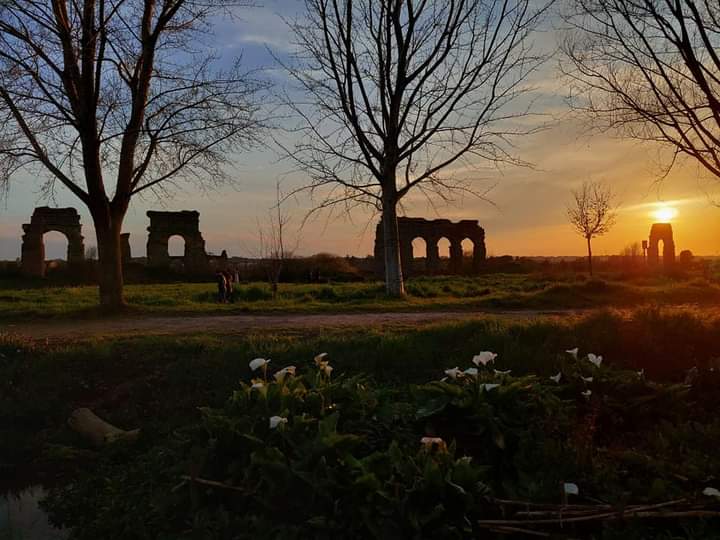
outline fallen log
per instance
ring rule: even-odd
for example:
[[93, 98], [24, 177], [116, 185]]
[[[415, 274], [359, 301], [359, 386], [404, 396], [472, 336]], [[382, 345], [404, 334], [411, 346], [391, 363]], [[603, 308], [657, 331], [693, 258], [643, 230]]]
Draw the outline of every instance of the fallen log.
[[89, 441], [92, 444], [97, 447], [101, 447], [119, 440], [133, 440], [137, 439], [140, 429], [129, 431], [123, 430], [105, 421], [99, 417], [88, 408], [81, 408], [73, 411], [68, 421], [69, 427]]

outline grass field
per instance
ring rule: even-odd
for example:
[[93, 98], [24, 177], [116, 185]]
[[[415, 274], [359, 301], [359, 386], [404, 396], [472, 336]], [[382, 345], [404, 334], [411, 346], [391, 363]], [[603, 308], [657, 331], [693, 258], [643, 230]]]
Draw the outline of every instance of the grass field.
[[[673, 279], [660, 276], [650, 276], [628, 280], [609, 275], [590, 281], [581, 276], [547, 276], [539, 274], [493, 274], [474, 277], [439, 277], [410, 279], [407, 284], [408, 297], [401, 299], [385, 298], [382, 283], [281, 284], [279, 298], [273, 302], [267, 283], [242, 284], [237, 290], [234, 304], [217, 304], [214, 284], [191, 283], [177, 284], [127, 285], [125, 293], [132, 314], [158, 314], [199, 315], [250, 312], [280, 312], [383, 311], [465, 309], [533, 309], [589, 308], [606, 306], [631, 307], [647, 304], [720, 304], [720, 286], [715, 280], [709, 281], [703, 278]], [[57, 287], [41, 286], [27, 288], [16, 282], [0, 282], [0, 319], [95, 316], [97, 307], [97, 291], [95, 287]]]
[[[72, 486], [61, 481], [49, 504], [52, 516], [78, 528], [77, 538], [180, 538], [195, 526], [194, 538], [225, 538], [216, 528], [241, 523], [215, 513], [221, 507], [239, 519], [248, 512], [232, 513], [234, 503], [206, 490], [186, 500], [184, 488], [159, 506], [153, 497], [170, 494], [183, 470], [189, 475], [194, 461], [219, 442], [208, 436], [207, 416], [197, 408], [207, 406], [220, 410], [213, 420], [222, 448], [203, 458], [202, 474], [222, 479], [235, 478], [225, 452], [240, 456], [249, 441], [270, 436], [266, 427], [246, 427], [229, 400], [251, 377], [247, 361], [258, 356], [272, 359], [273, 370], [293, 363], [308, 378], [317, 352], [328, 352], [340, 385], [331, 390], [340, 404], [355, 376], [373, 393], [351, 401], [371, 408], [390, 400], [394, 412], [338, 425], [338, 432], [371, 430], [374, 452], [382, 452], [395, 439], [409, 460], [431, 420], [440, 434], [480, 464], [476, 472], [494, 497], [518, 497], [545, 502], [558, 502], [553, 487], [560, 478], [580, 484], [584, 501], [656, 503], [675, 498], [696, 499], [704, 487], [720, 483], [720, 461], [716, 452], [720, 428], [716, 419], [720, 322], [689, 314], [642, 310], [626, 319], [605, 311], [571, 323], [543, 320], [516, 322], [489, 320], [413, 329], [346, 331], [310, 336], [293, 333], [260, 333], [239, 337], [132, 338], [51, 346], [7, 339], [0, 343], [0, 462], [6, 471], [43, 470], [73, 476]], [[417, 407], [429, 381], [437, 381], [449, 367], [471, 367], [470, 359], [481, 350], [497, 351], [496, 369], [513, 371], [511, 376], [492, 376], [503, 384], [469, 410], [456, 408], [424, 420]], [[143, 436], [137, 445], [104, 452], [91, 451], [65, 424], [72, 409], [86, 406], [122, 428], [142, 428]], [[717, 538], [719, 529], [713, 520], [686, 520], [638, 525], [631, 520], [617, 527], [603, 527], [595, 538]], [[502, 433], [489, 440], [495, 450], [488, 455], [463, 439], [464, 434], [491, 407], [501, 416]], [[598, 369], [563, 352], [572, 347], [604, 355], [605, 363]], [[254, 499], [243, 502], [264, 524], [263, 502]], [[691, 386], [681, 385], [691, 367], [699, 368], [699, 378]], [[563, 371], [568, 381], [553, 387], [547, 377]], [[318, 538], [334, 537], [336, 524], [324, 524]], [[447, 431], [459, 417], [469, 422], [460, 432]], [[242, 523], [259, 538], [275, 536], [256, 532], [260, 522]], [[248, 430], [244, 444], [225, 430]], [[347, 487], [334, 486], [333, 497], [348, 495]], [[579, 390], [594, 389], [591, 399], [582, 398]], [[585, 529], [572, 528], [563, 532], [585, 536]], [[272, 518], [296, 528], [293, 518]], [[355, 457], [370, 456], [363, 444]], [[590, 384], [573, 376], [595, 376]], [[435, 537], [452, 537], [428, 528]], [[341, 416], [352, 413], [341, 406]], [[294, 437], [295, 428], [282, 437]], [[644, 368], [642, 379], [634, 373]]]

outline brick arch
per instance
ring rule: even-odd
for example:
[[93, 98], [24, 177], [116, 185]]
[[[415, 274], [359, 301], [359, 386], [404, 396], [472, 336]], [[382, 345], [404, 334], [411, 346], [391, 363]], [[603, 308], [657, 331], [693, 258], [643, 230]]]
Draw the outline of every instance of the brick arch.
[[173, 236], [181, 236], [185, 242], [185, 254], [183, 258], [185, 270], [192, 272], [206, 272], [209, 268], [209, 259], [205, 249], [205, 242], [199, 229], [199, 213], [195, 211], [163, 212], [154, 211], [148, 211], [147, 215], [150, 219], [149, 234], [147, 244], [147, 259], [149, 267], [166, 268], [170, 266], [170, 257], [168, 249], [169, 238]]
[[67, 260], [68, 266], [74, 266], [83, 262], [85, 255], [84, 239], [82, 235], [82, 228], [77, 210], [73, 208], [61, 208], [39, 207], [34, 210], [30, 223], [22, 225], [24, 233], [22, 238], [21, 259], [21, 266], [23, 273], [41, 277], [45, 275], [45, 249], [43, 237], [47, 232], [54, 231], [61, 233], [67, 238], [68, 242]]
[[[442, 238], [447, 238], [450, 242], [450, 272], [457, 273], [462, 272], [462, 248], [461, 244], [464, 239], [468, 239], [474, 244], [472, 272], [477, 272], [486, 256], [485, 241], [485, 231], [479, 225], [477, 220], [462, 220], [458, 222], [452, 222], [446, 219], [429, 220], [422, 218], [400, 217], [398, 221], [398, 227], [402, 269], [406, 277], [412, 275], [412, 241], [420, 236], [426, 243], [427, 270], [432, 273], [440, 271], [440, 263], [437, 243]], [[374, 254], [377, 268], [379, 273], [384, 273], [384, 250], [383, 225], [381, 220], [377, 225], [376, 232]]]
[[675, 261], [675, 247], [672, 226], [670, 223], [654, 223], [651, 228], [648, 246], [648, 262], [652, 265], [659, 265], [659, 242], [663, 241], [663, 265], [667, 267], [671, 266]]

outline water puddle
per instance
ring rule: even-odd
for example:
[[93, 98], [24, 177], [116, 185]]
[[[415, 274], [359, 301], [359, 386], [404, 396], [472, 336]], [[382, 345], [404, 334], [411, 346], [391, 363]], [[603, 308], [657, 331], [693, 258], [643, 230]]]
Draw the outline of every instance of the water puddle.
[[16, 493], [8, 493], [0, 496], [0, 540], [65, 540], [68, 536], [68, 532], [56, 528], [50, 523], [46, 514], [39, 506], [39, 501], [45, 497], [46, 491], [42, 486], [30, 486]]

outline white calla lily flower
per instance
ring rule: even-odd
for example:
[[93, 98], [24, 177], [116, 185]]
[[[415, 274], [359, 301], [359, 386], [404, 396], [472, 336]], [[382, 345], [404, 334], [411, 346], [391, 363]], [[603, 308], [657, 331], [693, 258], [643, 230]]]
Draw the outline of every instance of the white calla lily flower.
[[262, 389], [265, 385], [265, 384], [262, 380], [254, 379], [252, 382], [251, 389], [255, 389], [257, 390]]
[[578, 347], [574, 347], [576, 348], [569, 349], [565, 351], [566, 353], [572, 355], [577, 361], [579, 349]]
[[421, 438], [421, 444], [426, 446], [435, 444], [444, 443], [443, 439], [439, 437], [427, 437], [427, 436]]
[[574, 483], [564, 483], [563, 486], [563, 490], [565, 495], [579, 495], [579, 487]]
[[249, 366], [252, 371], [256, 371], [258, 369], [266, 366], [270, 363], [271, 359], [258, 358], [254, 358], [249, 364]]
[[324, 352], [315, 356], [314, 359], [316, 366], [321, 367], [321, 363], [326, 362], [326, 359], [328, 355], [328, 353]]
[[589, 377], [581, 377], [584, 382], [588, 383], [592, 383], [594, 379], [595, 378], [591, 376]]
[[277, 429], [280, 425], [288, 423], [288, 419], [284, 417], [278, 416], [272, 416], [269, 420], [269, 425], [270, 429]]
[[644, 368], [636, 372], [638, 378], [643, 379], [644, 377], [645, 372]]
[[477, 377], [478, 373], [479, 373], [477, 368], [472, 367], [467, 369], [463, 372], [466, 375], [474, 377]]
[[596, 355], [592, 353], [588, 353], [587, 358], [592, 364], [599, 368], [602, 362], [603, 358], [601, 355]]
[[551, 376], [548, 378], [556, 383], [559, 383], [562, 377], [562, 373], [560, 372], [553, 376]]
[[290, 375], [294, 376], [296, 372], [296, 366], [287, 366], [274, 374], [275, 381], [282, 383], [286, 376]]
[[488, 392], [500, 386], [500, 384], [489, 383], [487, 384], [483, 384], [482, 386], [485, 391]]
[[707, 487], [703, 490], [702, 494], [706, 496], [717, 497], [715, 498], [720, 498], [720, 490], [717, 489], [712, 487]]
[[499, 370], [495, 369], [494, 372], [495, 375], [502, 376], [506, 376], [511, 374], [512, 370]]
[[589, 389], [582, 392], [580, 393], [587, 399], [589, 399], [592, 394], [592, 391]]
[[488, 351], [483, 351], [473, 357], [472, 361], [475, 365], [479, 367], [481, 365], [485, 366], [493, 361], [497, 358], [498, 354]]
[[449, 377], [454, 380], [463, 375], [463, 372], [457, 367], [449, 369], [448, 369], [443, 372]]

